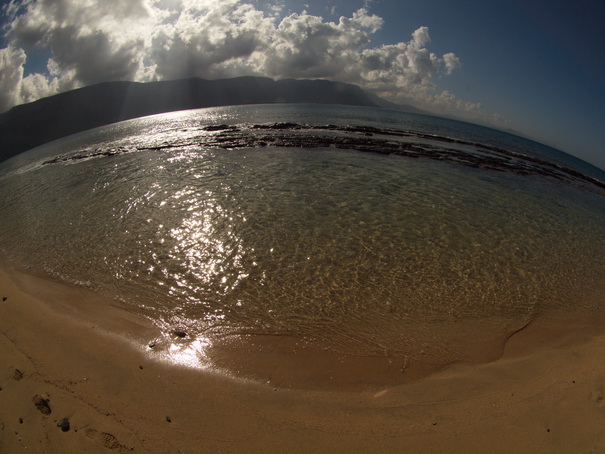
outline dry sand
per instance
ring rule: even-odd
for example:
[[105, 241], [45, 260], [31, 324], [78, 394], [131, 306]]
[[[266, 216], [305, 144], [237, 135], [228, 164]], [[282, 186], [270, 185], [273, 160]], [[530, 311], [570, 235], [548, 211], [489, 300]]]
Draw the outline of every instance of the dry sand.
[[532, 326], [514, 335], [506, 345], [504, 356], [493, 362], [476, 365], [454, 365], [410, 384], [362, 389], [291, 389], [225, 377], [211, 372], [174, 366], [153, 359], [146, 351], [143, 340], [153, 338], [155, 330], [144, 321], [107, 305], [85, 303], [92, 298], [82, 291], [50, 282], [0, 271], [0, 453], [111, 453], [319, 452], [396, 453], [605, 453], [605, 335], [597, 318], [572, 321], [574, 330], [563, 330], [570, 320], [553, 320], [549, 325]]

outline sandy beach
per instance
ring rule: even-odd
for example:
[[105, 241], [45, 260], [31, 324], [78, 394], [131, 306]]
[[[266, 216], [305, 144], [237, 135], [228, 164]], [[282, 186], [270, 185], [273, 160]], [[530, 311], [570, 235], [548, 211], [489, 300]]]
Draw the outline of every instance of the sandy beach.
[[213, 372], [171, 365], [153, 358], [146, 343], [155, 335], [149, 323], [108, 304], [97, 304], [83, 290], [4, 270], [0, 271], [0, 453], [107, 453], [325, 452], [506, 453], [605, 453], [605, 336], [602, 321], [593, 316], [575, 320], [560, 319], [524, 329], [510, 338], [501, 358], [486, 364], [455, 364], [411, 383], [363, 389], [297, 389], [226, 377]]

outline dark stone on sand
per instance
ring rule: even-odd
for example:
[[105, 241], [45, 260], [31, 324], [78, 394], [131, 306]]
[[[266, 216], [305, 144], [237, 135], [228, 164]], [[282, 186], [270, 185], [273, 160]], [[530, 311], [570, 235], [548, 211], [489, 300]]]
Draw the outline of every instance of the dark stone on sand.
[[141, 365], [139, 365], [139, 369], [143, 370], [143, 366]]
[[48, 415], [52, 413], [52, 411], [49, 404], [49, 400], [42, 397], [38, 395], [37, 395], [32, 398], [34, 399], [33, 400], [34, 404], [39, 411], [44, 415]]
[[9, 298], [5, 296], [5, 297], [2, 298], [2, 301], [5, 301]]
[[57, 425], [63, 432], [67, 432], [70, 430], [70, 426], [69, 419], [67, 418], [63, 418]]
[[19, 423], [22, 424], [23, 424], [24, 421], [22, 417], [19, 418]]
[[15, 369], [13, 373], [13, 374], [12, 378], [17, 381], [21, 380], [24, 376], [23, 372], [18, 369]]
[[187, 333], [183, 331], [177, 330], [173, 331], [173, 333], [174, 335], [180, 338], [183, 338], [187, 336]]
[[152, 343], [148, 344], [148, 346], [151, 350], [152, 349], [158, 344], [155, 342], [150, 342]]
[[171, 417], [170, 416], [166, 416], [166, 421], [169, 423], [173, 422], [171, 421]]

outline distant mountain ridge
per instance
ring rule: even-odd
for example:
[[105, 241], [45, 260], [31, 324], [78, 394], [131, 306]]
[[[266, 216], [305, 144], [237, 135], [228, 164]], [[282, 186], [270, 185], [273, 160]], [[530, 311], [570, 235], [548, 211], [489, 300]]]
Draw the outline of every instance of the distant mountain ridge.
[[356, 85], [324, 80], [300, 80], [292, 79], [274, 80], [269, 78], [249, 76], [227, 79], [209, 80], [198, 78], [144, 83], [128, 82], [108, 82], [73, 90], [14, 107], [0, 116], [0, 161], [5, 160], [22, 152], [62, 137], [96, 127], [129, 119], [165, 112], [215, 106], [269, 103], [320, 103], [378, 107], [377, 98], [369, 95]]

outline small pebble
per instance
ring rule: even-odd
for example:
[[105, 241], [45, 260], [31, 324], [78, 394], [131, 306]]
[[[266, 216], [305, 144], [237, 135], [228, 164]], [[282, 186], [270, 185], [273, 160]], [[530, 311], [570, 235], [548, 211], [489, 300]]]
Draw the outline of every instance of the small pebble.
[[183, 338], [187, 336], [186, 332], [177, 330], [178, 331], [173, 331], [173, 334], [178, 337]]
[[141, 369], [142, 371], [143, 367], [142, 365], [141, 365], [139, 365], [139, 369]]
[[23, 372], [18, 369], [15, 369], [13, 373], [13, 379], [17, 381], [21, 380], [23, 377]]
[[68, 432], [70, 429], [70, 424], [68, 418], [65, 418], [61, 420], [57, 425], [63, 432]]
[[19, 423], [22, 424], [24, 423], [22, 422], [24, 422], [22, 417], [19, 418]]
[[169, 423], [171, 423], [171, 418], [170, 416], [166, 416], [166, 421]]
[[5, 296], [5, 297], [2, 298], [2, 301], [5, 301], [9, 298]]

